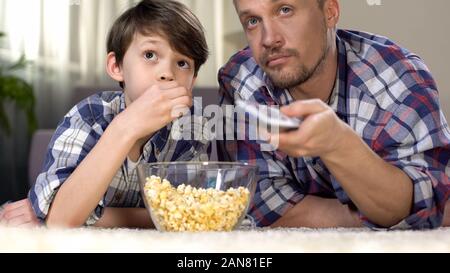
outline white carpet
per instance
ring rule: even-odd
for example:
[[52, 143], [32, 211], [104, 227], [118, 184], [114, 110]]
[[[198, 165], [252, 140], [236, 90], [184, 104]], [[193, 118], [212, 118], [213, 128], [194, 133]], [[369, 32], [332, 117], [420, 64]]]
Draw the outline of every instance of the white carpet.
[[261, 229], [214, 233], [164, 233], [153, 230], [109, 229], [98, 229], [84, 228], [68, 230], [50, 230], [45, 228], [23, 229], [0, 227], [0, 252], [170, 252], [265, 252], [424, 252], [450, 252], [450, 227], [431, 231], [403, 231], [377, 232], [364, 229], [327, 229], [323, 230], [303, 229]]

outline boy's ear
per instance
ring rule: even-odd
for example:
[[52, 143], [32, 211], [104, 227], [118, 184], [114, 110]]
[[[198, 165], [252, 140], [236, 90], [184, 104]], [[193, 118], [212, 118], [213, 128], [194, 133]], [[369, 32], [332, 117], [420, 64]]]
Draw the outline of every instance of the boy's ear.
[[119, 82], [123, 82], [124, 81], [123, 78], [122, 70], [120, 66], [117, 62], [116, 57], [114, 52], [110, 52], [107, 56], [106, 67], [107, 72], [110, 77]]

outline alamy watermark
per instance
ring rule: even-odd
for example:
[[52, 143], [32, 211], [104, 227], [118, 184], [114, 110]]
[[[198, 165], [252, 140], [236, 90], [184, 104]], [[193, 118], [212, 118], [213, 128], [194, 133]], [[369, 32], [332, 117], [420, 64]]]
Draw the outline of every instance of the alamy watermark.
[[69, 5], [72, 6], [79, 6], [81, 4], [81, 0], [69, 0]]
[[382, 0], [366, 0], [366, 3], [370, 6], [381, 6], [382, 4]]
[[[173, 117], [178, 117], [172, 124], [171, 133], [171, 137], [176, 140], [186, 140], [209, 141], [217, 140], [248, 141], [253, 141], [259, 144], [262, 151], [275, 151], [278, 147], [278, 143], [277, 138], [268, 138], [269, 135], [276, 135], [280, 133], [280, 128], [275, 122], [271, 125], [260, 121], [257, 117], [250, 115], [244, 110], [233, 105], [208, 105], [203, 109], [201, 96], [193, 99], [194, 105], [191, 109], [185, 108], [177, 108], [172, 111]], [[262, 115], [270, 116], [268, 107], [258, 107]]]

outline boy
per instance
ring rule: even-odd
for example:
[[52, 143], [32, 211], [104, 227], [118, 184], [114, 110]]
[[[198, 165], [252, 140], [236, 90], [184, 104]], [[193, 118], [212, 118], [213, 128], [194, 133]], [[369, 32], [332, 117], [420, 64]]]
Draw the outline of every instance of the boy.
[[182, 3], [165, 0], [143, 0], [136, 6], [128, 10], [116, 20], [110, 31], [107, 43], [107, 73], [122, 86], [124, 92], [104, 92], [90, 97], [78, 104], [67, 114], [59, 125], [51, 141], [43, 170], [29, 194], [29, 201], [38, 218], [49, 226], [76, 227], [86, 224], [104, 227], [152, 227], [151, 220], [141, 200], [135, 167], [140, 162], [148, 162], [204, 159], [204, 153], [208, 146], [206, 142], [182, 140], [177, 142], [170, 137], [171, 123], [179, 116], [181, 111], [192, 106], [192, 90], [199, 68], [207, 59], [208, 51], [202, 27], [197, 18]]

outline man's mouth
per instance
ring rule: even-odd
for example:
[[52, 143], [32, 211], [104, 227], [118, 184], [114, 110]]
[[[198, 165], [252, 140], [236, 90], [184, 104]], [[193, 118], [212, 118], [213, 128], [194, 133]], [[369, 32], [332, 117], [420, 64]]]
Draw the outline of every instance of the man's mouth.
[[281, 65], [287, 62], [288, 60], [291, 56], [287, 54], [284, 54], [280, 55], [275, 55], [269, 56], [266, 60], [265, 65], [268, 67], [273, 67]]

